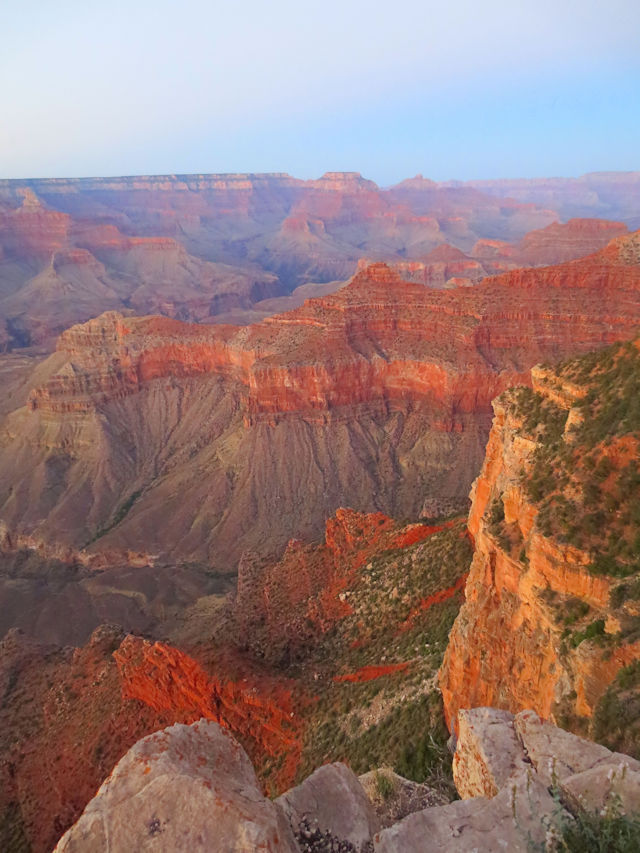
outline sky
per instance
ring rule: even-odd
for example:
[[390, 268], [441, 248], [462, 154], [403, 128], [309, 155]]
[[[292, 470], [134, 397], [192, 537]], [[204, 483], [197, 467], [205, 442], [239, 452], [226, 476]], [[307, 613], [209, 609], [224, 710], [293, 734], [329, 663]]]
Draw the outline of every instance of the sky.
[[358, 171], [384, 186], [419, 173], [436, 180], [579, 175], [589, 171], [640, 169], [640, 2], [633, 0], [399, 0], [378, 5], [370, 0], [246, 0], [242, 3], [216, 0], [0, 0], [0, 178], [219, 172], [287, 172], [301, 178], [318, 177], [326, 171]]

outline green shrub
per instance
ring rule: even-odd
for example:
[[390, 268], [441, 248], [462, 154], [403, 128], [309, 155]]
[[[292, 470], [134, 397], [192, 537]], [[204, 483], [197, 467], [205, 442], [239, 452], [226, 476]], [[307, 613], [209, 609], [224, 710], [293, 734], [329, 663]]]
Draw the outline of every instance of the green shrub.
[[386, 774], [376, 770], [375, 777], [375, 787], [378, 794], [384, 802], [388, 801], [393, 795], [395, 791], [395, 787], [391, 778]]
[[605, 619], [598, 619], [591, 623], [585, 630], [576, 632], [571, 636], [571, 645], [575, 648], [581, 643], [586, 640], [593, 640], [604, 636], [605, 632]]
[[569, 853], [637, 853], [640, 849], [640, 819], [634, 815], [629, 816], [622, 814], [621, 807], [618, 799], [612, 797], [603, 812], [580, 812], [572, 818], [566, 817], [561, 821], [559, 837], [554, 850]]

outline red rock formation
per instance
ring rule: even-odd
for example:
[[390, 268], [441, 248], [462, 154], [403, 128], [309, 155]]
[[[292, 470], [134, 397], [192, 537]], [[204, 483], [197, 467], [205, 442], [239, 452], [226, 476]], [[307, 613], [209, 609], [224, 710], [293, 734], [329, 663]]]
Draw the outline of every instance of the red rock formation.
[[[230, 308], [249, 308], [255, 301], [282, 293], [282, 287], [275, 276], [244, 262], [232, 266], [195, 257], [178, 241], [168, 236], [132, 236], [120, 230], [122, 216], [113, 216], [111, 222], [105, 222], [105, 210], [85, 210], [77, 197], [86, 219], [46, 206], [30, 187], [11, 186], [9, 203], [0, 205], [0, 256], [2, 287], [0, 291], [0, 316], [7, 319], [16, 344], [49, 343], [51, 338], [73, 323], [82, 322], [107, 310], [130, 308], [142, 314], [156, 312], [202, 322]], [[78, 214], [72, 203], [72, 214]]]
[[[294, 714], [291, 686], [284, 680], [247, 673], [235, 679], [211, 673], [211, 667], [164, 643], [151, 643], [130, 635], [124, 638], [118, 629], [102, 625], [85, 646], [74, 650], [40, 646], [18, 632], [10, 632], [0, 644], [0, 755], [0, 839], [4, 850], [32, 849], [33, 853], [46, 853], [76, 819], [114, 765], [139, 738], [174, 722], [192, 722], [204, 716], [229, 728], [243, 743], [256, 763], [267, 755], [284, 756], [274, 781], [285, 789], [293, 782], [301, 747], [299, 718]], [[232, 669], [228, 659], [223, 666]]]
[[5, 256], [24, 259], [47, 257], [54, 251], [67, 245], [72, 220], [70, 216], [62, 212], [46, 208], [31, 190], [23, 189], [18, 193], [19, 207], [4, 209], [0, 208], [0, 240]]
[[176, 720], [175, 714], [156, 712], [139, 702], [122, 699], [117, 668], [110, 654], [123, 638], [117, 630], [103, 627], [97, 630], [85, 648], [61, 650], [37, 645], [17, 632], [9, 632], [0, 644], [0, 691], [3, 697], [0, 714], [0, 838], [3, 850], [31, 850], [35, 853], [48, 853], [66, 828], [73, 824], [117, 760], [141, 737]]
[[293, 781], [301, 749], [300, 722], [293, 710], [292, 687], [285, 682], [249, 674], [235, 681], [224, 674], [229, 665], [213, 666], [214, 673], [209, 672], [191, 656], [165, 643], [152, 643], [129, 635], [114, 653], [122, 683], [123, 697], [136, 699], [158, 712], [170, 714], [177, 719], [193, 722], [202, 717], [213, 720], [230, 729], [243, 743], [254, 760], [267, 756], [283, 758], [283, 764], [277, 779], [286, 787]]
[[334, 676], [333, 681], [337, 683], [349, 682], [350, 683], [364, 683], [393, 673], [406, 671], [411, 665], [411, 661], [406, 661], [392, 664], [378, 665], [368, 665], [363, 667], [355, 672]]
[[467, 573], [458, 579], [455, 584], [445, 589], [439, 591], [423, 599], [411, 612], [405, 621], [400, 624], [399, 631], [404, 631], [410, 629], [421, 614], [435, 605], [443, 602], [455, 596], [459, 591], [465, 587], [468, 577]]
[[237, 595], [234, 611], [241, 639], [247, 632], [253, 635], [245, 643], [255, 641], [266, 654], [280, 655], [284, 644], [290, 653], [313, 637], [323, 633], [352, 612], [345, 594], [357, 579], [359, 571], [372, 556], [392, 549], [405, 548], [422, 541], [444, 527], [419, 524], [402, 526], [380, 513], [363, 514], [349, 509], [339, 509], [334, 518], [327, 520], [324, 545], [312, 545], [292, 540], [280, 561], [266, 564], [245, 556], [239, 565]]
[[[452, 258], [451, 248], [430, 258], [429, 253], [448, 241], [467, 253], [478, 240], [500, 237], [518, 241], [531, 228], [549, 224], [558, 218], [557, 212], [493, 196], [467, 187], [447, 187], [419, 178], [384, 191], [357, 173], [328, 173], [318, 180], [300, 181], [285, 175], [206, 175], [64, 180], [0, 181], [0, 258], [1, 270], [0, 320], [8, 320], [8, 340], [14, 345], [47, 342], [64, 327], [112, 309], [127, 307], [141, 314], [155, 312], [202, 323], [230, 311], [250, 322], [252, 306], [259, 300], [288, 293], [301, 283], [343, 281], [353, 273], [360, 256], [398, 261], [403, 275], [437, 287], [478, 279], [514, 267], [503, 251], [499, 257]], [[101, 273], [79, 287], [69, 266], [58, 274], [56, 301], [43, 299], [52, 286], [40, 277], [54, 251], [85, 248], [103, 264]], [[602, 245], [603, 235], [568, 239], [561, 229], [539, 237], [547, 248], [549, 239], [562, 242], [563, 254], [545, 255], [546, 260], [568, 258]], [[519, 263], [529, 263], [522, 254]]]
[[566, 224], [554, 223], [542, 229], [530, 232], [520, 241], [518, 256], [524, 264], [533, 266], [557, 264], [594, 253], [602, 249], [614, 238], [628, 233], [627, 227], [624, 223], [598, 219], [571, 219]]
[[[95, 391], [99, 401], [132, 393], [150, 380], [165, 376], [190, 376], [213, 372], [233, 377], [248, 388], [248, 410], [252, 415], [333, 409], [381, 400], [391, 404], [415, 397], [430, 398], [432, 405], [463, 413], [486, 408], [492, 396], [523, 375], [498, 377], [487, 366], [487, 358], [499, 367], [530, 361], [531, 355], [555, 355], [607, 343], [628, 335], [640, 317], [640, 268], [620, 261], [611, 249], [590, 258], [540, 270], [520, 270], [486, 280], [480, 288], [436, 294], [402, 280], [385, 265], [376, 263], [357, 275], [347, 288], [240, 332], [230, 327], [205, 329], [153, 318], [136, 319], [109, 315], [63, 334], [57, 348], [73, 359], [74, 373], [58, 374], [32, 395], [32, 407], [61, 412], [75, 405], [74, 392], [85, 400]], [[580, 314], [575, 313], [575, 292], [580, 292]], [[572, 317], [571, 335], [567, 332], [565, 317]], [[535, 304], [529, 296], [535, 289]]]

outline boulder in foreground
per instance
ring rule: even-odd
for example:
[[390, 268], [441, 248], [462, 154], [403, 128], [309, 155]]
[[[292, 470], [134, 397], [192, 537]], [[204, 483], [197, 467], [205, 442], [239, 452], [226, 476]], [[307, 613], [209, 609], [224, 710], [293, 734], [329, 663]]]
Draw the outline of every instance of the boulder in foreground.
[[262, 795], [252, 765], [243, 749], [226, 730], [211, 721], [201, 720], [189, 726], [177, 724], [142, 739], [122, 758], [77, 822], [62, 838], [56, 848], [56, 853], [129, 853], [133, 851], [152, 850], [156, 853], [228, 851], [252, 853], [257, 850], [282, 853], [295, 853], [297, 847], [284, 815], [277, 806]]

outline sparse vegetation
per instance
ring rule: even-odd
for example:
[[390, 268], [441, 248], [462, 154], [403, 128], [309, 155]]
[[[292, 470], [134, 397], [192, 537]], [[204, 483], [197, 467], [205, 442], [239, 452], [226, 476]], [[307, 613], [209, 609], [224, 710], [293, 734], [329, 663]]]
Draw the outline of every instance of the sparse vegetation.
[[552, 844], [546, 848], [559, 853], [620, 853], [636, 853], [640, 848], [640, 819], [635, 815], [627, 815], [622, 812], [619, 800], [615, 797], [611, 797], [602, 812], [578, 812], [572, 817], [561, 818], [559, 832]]
[[640, 759], [640, 660], [620, 670], [617, 676], [600, 700], [595, 710], [593, 726], [593, 735], [596, 740], [612, 750], [624, 752]]
[[543, 534], [592, 554], [591, 572], [625, 579], [640, 572], [640, 467], [638, 461], [640, 442], [640, 353], [635, 343], [623, 343], [567, 362], [556, 369], [561, 393], [564, 381], [571, 384], [569, 399], [579, 417], [565, 436], [568, 410], [543, 395], [524, 388], [514, 390], [509, 397], [515, 416], [521, 418], [523, 433], [538, 442], [531, 471], [523, 475], [523, 483], [529, 498], [538, 508], [538, 526]]
[[[345, 760], [358, 774], [386, 766], [403, 776], [437, 788], [451, 796], [456, 795], [451, 776], [451, 757], [446, 745], [449, 734], [445, 725], [440, 694], [435, 688], [437, 670], [441, 664], [451, 628], [463, 599], [464, 578], [473, 555], [463, 519], [457, 523], [417, 544], [380, 553], [361, 569], [348, 597], [352, 613], [308, 648], [303, 658], [285, 667], [284, 673], [305, 680], [316, 702], [308, 718], [298, 778], [303, 779], [316, 767], [327, 761]], [[335, 682], [334, 675], [357, 672], [365, 667], [383, 666], [406, 661], [407, 668], [358, 682]]]
[[386, 774], [377, 770], [375, 774], [375, 786], [377, 794], [379, 795], [383, 802], [388, 801], [393, 795], [395, 791], [395, 787], [390, 777]]
[[122, 503], [115, 513], [111, 522], [105, 526], [96, 531], [92, 538], [88, 540], [84, 547], [86, 547], [103, 537], [123, 521], [135, 503], [142, 493], [142, 490], [136, 490]]
[[586, 640], [598, 640], [605, 636], [605, 619], [598, 619], [589, 624], [584, 630], [575, 632], [570, 635], [570, 643], [573, 648], [576, 648], [581, 643]]

